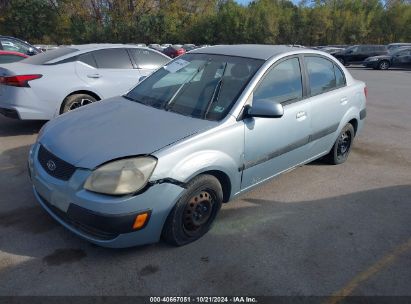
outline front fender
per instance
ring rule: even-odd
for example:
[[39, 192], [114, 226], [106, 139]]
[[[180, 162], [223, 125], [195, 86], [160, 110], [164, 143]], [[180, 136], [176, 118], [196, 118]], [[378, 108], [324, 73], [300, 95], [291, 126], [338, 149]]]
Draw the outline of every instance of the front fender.
[[181, 182], [186, 183], [196, 176], [203, 173], [211, 171], [218, 171], [227, 175], [231, 184], [231, 195], [239, 191], [241, 179], [241, 174], [238, 163], [226, 153], [216, 150], [203, 150], [188, 155], [177, 162], [172, 164], [167, 164], [160, 159], [154, 174], [151, 178], [152, 181], [166, 178], [170, 178]]

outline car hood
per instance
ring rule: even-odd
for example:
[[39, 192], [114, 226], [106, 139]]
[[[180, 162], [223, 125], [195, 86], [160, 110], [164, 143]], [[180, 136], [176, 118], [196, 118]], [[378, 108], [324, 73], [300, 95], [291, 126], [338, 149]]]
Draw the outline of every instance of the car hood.
[[92, 169], [101, 164], [114, 159], [130, 156], [150, 154], [162, 148], [194, 134], [207, 130], [217, 125], [217, 122], [198, 119], [146, 106], [122, 97], [115, 97], [92, 104], [60, 116], [46, 124], [39, 138], [39, 142], [48, 150], [56, 156], [77, 167]]

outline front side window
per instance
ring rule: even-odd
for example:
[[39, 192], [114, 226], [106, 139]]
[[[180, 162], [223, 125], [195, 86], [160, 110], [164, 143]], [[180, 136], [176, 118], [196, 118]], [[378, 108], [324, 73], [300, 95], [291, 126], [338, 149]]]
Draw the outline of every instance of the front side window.
[[336, 79], [334, 69], [334, 64], [329, 60], [324, 58], [313, 56], [306, 56], [304, 60], [307, 68], [309, 81], [309, 85], [311, 92], [311, 96], [317, 95], [326, 92], [330, 91], [336, 87]]
[[156, 69], [162, 66], [168, 62], [170, 60], [167, 58], [150, 50], [142, 49], [129, 49], [129, 51], [131, 55], [136, 63], [138, 68], [143, 69]]
[[278, 64], [267, 73], [255, 91], [253, 97], [255, 99], [265, 99], [280, 103], [286, 103], [302, 99], [303, 90], [302, 87], [302, 80], [300, 66], [298, 58], [290, 58]]
[[99, 50], [92, 52], [96, 62], [98, 68], [103, 69], [133, 69], [131, 61], [126, 49], [119, 48], [117, 49], [114, 48], [110, 49], [105, 49]]
[[220, 55], [200, 54], [186, 54], [171, 62], [147, 78], [128, 93], [125, 97], [145, 105], [197, 118], [212, 120], [221, 120], [226, 116], [247, 84], [265, 61], [255, 59]]

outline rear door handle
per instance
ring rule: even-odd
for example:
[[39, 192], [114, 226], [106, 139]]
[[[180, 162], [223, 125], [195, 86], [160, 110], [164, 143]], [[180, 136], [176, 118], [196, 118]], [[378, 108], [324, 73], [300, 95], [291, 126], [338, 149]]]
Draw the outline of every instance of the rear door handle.
[[307, 113], [304, 111], [299, 111], [298, 113], [297, 111], [296, 118], [296, 119], [300, 121], [305, 119], [307, 117]]
[[92, 78], [96, 79], [101, 77], [101, 75], [99, 74], [91, 74], [87, 75], [88, 78]]
[[340, 104], [342, 105], [346, 105], [348, 102], [348, 98], [344, 97], [342, 99], [341, 97]]

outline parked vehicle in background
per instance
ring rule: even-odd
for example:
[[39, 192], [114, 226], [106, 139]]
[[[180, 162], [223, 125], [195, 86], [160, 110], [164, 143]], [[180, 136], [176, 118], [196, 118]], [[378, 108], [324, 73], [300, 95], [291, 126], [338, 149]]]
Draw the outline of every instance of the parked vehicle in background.
[[339, 53], [337, 52], [341, 52], [345, 49], [344, 48], [332, 47], [323, 47], [325, 48], [321, 48], [320, 50], [333, 55], [334, 54]]
[[177, 45], [173, 45], [164, 49], [163, 52], [166, 55], [171, 58], [174, 58], [182, 55], [186, 53], [186, 50], [181, 46]]
[[411, 47], [411, 43], [390, 43], [392, 44], [388, 44], [387, 48], [389, 52], [393, 52], [395, 49], [403, 47]]
[[157, 51], [162, 52], [164, 51], [164, 47], [160, 46], [162, 45], [156, 44], [149, 44], [148, 47]]
[[355, 80], [345, 68], [332, 56], [315, 50], [266, 45], [221, 45], [191, 51], [152, 74], [125, 95], [103, 101], [56, 118], [45, 125], [31, 150], [28, 163], [34, 194], [42, 207], [58, 222], [75, 234], [98, 245], [110, 247], [127, 247], [156, 242], [162, 237], [172, 245], [183, 245], [199, 239], [210, 229], [223, 203], [286, 171], [324, 156], [332, 164], [341, 164], [347, 160], [355, 136], [362, 129], [366, 113], [366, 88], [363, 82]]
[[5, 51], [1, 51], [0, 49], [0, 65], [20, 61], [24, 59], [29, 57], [28, 55], [21, 53], [17, 52]]
[[17, 38], [9, 36], [0, 36], [0, 50], [16, 52], [22, 53], [31, 56], [41, 53], [41, 50], [30, 44], [29, 43]]
[[0, 112], [7, 116], [22, 119], [29, 119], [48, 120], [56, 116], [101, 99], [123, 94], [137, 83], [141, 77], [147, 76], [170, 60], [163, 54], [154, 50], [131, 45], [101, 44], [94, 45], [75, 45], [45, 52], [16, 63], [7, 64], [0, 67]]
[[54, 45], [35, 45], [35, 47], [43, 52], [56, 49], [60, 46]]
[[387, 46], [382, 45], [355, 45], [344, 50], [340, 52], [333, 54], [342, 64], [347, 65], [354, 63], [362, 63], [365, 59], [369, 57], [388, 54]]
[[199, 47], [195, 46], [197, 45], [191, 44], [185, 44], [182, 46], [186, 51], [187, 52], [193, 50]]
[[385, 70], [389, 69], [391, 67], [411, 67], [411, 47], [403, 47], [399, 48], [395, 48], [393, 52], [391, 52], [387, 55], [375, 56], [367, 58], [363, 63], [364, 66], [369, 67], [374, 69]]

